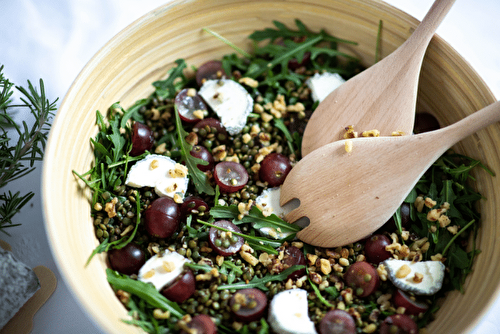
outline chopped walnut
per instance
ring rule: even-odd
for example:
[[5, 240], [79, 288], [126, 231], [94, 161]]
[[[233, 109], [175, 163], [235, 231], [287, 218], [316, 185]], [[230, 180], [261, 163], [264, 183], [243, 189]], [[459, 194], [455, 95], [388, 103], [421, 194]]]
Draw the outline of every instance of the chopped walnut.
[[173, 197], [174, 202], [178, 204], [182, 204], [183, 203], [183, 199], [181, 195], [179, 193], [175, 193]]
[[447, 229], [450, 233], [454, 235], [458, 233], [458, 226], [456, 225], [452, 226], [449, 226]]
[[256, 124], [254, 124], [250, 129], [250, 135], [254, 137], [258, 135], [260, 131], [261, 131], [259, 126]]
[[116, 197], [114, 197], [111, 201], [106, 203], [105, 206], [104, 210], [107, 212], [109, 218], [112, 218], [116, 216], [117, 215], [116, 210], [116, 205], [118, 202], [118, 198]]
[[164, 311], [158, 308], [153, 310], [153, 317], [156, 319], [169, 319], [170, 317], [170, 311]]
[[422, 212], [425, 202], [423, 196], [421, 196], [421, 195], [417, 197], [414, 203], [414, 205], [418, 212]]
[[153, 170], [159, 167], [159, 161], [157, 159], [153, 159], [150, 164], [149, 169], [149, 170]]
[[349, 260], [346, 258], [343, 257], [339, 259], [338, 262], [341, 266], [345, 267], [349, 266]]
[[162, 269], [166, 272], [171, 272], [176, 269], [175, 263], [174, 263], [170, 261], [163, 261], [162, 264]]
[[307, 256], [306, 254], [309, 264], [310, 265], [315, 265], [316, 261], [318, 258], [318, 256], [314, 254], [308, 253], [307, 252]]
[[188, 172], [188, 168], [182, 164], [176, 163], [174, 169], [170, 169], [168, 172], [169, 176], [173, 178], [183, 178], [187, 176]]
[[192, 88], [188, 88], [190, 89], [187, 89], [186, 94], [187, 96], [192, 97], [196, 96], [196, 89]]
[[379, 137], [380, 135], [380, 131], [375, 129], [371, 130], [365, 131], [364, 130], [361, 134], [362, 137]]
[[350, 125], [345, 128], [346, 131], [343, 136], [344, 139], [357, 138], [358, 136], [358, 132], [355, 132], [352, 125]]
[[259, 262], [266, 266], [270, 265], [272, 263], [272, 259], [269, 255], [269, 254], [264, 252], [259, 255]]
[[196, 110], [193, 112], [193, 116], [196, 116], [194, 117], [201, 120], [204, 119], [205, 113], [205, 111], [200, 109], [201, 110]]
[[446, 215], [442, 215], [438, 218], [439, 225], [443, 228], [447, 226], [451, 223], [451, 219]]
[[225, 161], [231, 161], [239, 163], [240, 162], [239, 158], [237, 154], [232, 155], [234, 156], [227, 156], [225, 159]]
[[257, 88], [259, 84], [255, 79], [248, 77], [243, 77], [238, 80], [239, 83], [243, 84], [252, 88]]
[[186, 137], [185, 139], [187, 143], [193, 146], [197, 145], [198, 143], [198, 135], [194, 132], [190, 132]]
[[326, 259], [320, 259], [320, 269], [323, 274], [328, 275], [332, 270], [331, 263]]
[[197, 280], [195, 281], [210, 281], [212, 278], [213, 277], [211, 273], [209, 271], [208, 273], [204, 273], [196, 275], [195, 279]]
[[122, 303], [126, 305], [129, 301], [131, 296], [131, 294], [123, 290], [117, 290], [116, 293], [117, 296]]
[[444, 259], [442, 254], [438, 253], [434, 255], [433, 255], [430, 257], [432, 261], [443, 261]]
[[253, 109], [254, 112], [259, 113], [259, 114], [264, 112], [264, 109], [262, 105], [257, 103], [255, 103]]
[[407, 265], [405, 264], [399, 268], [395, 275], [397, 279], [398, 278], [404, 278], [407, 276], [411, 273], [411, 268]]
[[265, 112], [262, 112], [261, 115], [262, 120], [266, 123], [268, 123], [275, 118], [271, 115]]
[[413, 282], [416, 283], [421, 283], [423, 280], [423, 276], [424, 278], [423, 274], [419, 273], [415, 273], [414, 277], [413, 278]]
[[297, 103], [293, 105], [289, 105], [286, 107], [286, 111], [291, 112], [298, 112], [305, 111], [305, 109], [304, 105], [300, 102]]
[[437, 221], [441, 215], [439, 209], [431, 209], [427, 214], [427, 220], [432, 221]]
[[322, 280], [321, 276], [318, 273], [314, 272], [309, 272], [309, 277], [313, 283], [317, 284], [317, 285], [321, 284]]
[[437, 203], [437, 202], [428, 197], [426, 197], [424, 202], [425, 206], [429, 208], [433, 208]]
[[159, 145], [155, 148], [155, 153], [160, 154], [162, 154], [166, 152], [167, 151], [166, 147], [166, 143], [163, 143]]
[[391, 136], [404, 136], [405, 134], [405, 132], [400, 130], [396, 130], [398, 131], [393, 131], [391, 134]]
[[345, 141], [345, 150], [347, 153], [351, 153], [353, 149], [353, 145], [352, 140], [349, 140], [349, 139]]

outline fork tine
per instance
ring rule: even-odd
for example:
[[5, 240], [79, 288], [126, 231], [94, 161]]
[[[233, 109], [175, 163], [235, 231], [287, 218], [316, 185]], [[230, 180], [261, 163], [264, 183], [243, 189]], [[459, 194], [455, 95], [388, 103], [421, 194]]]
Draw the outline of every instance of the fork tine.
[[299, 206], [299, 207], [291, 211], [285, 215], [284, 220], [289, 223], [293, 223], [297, 221], [299, 219], [303, 217], [305, 217], [305, 213], [303, 211], [301, 206]]

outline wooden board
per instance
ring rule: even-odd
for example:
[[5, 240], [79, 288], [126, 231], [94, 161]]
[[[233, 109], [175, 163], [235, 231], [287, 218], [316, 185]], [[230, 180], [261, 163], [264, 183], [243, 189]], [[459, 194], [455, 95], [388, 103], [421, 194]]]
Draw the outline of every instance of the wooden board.
[[[27, 301], [10, 321], [0, 330], [0, 334], [10, 334], [14, 333], [19, 334], [25, 334], [30, 333], [33, 327], [33, 317], [40, 308], [48, 299], [52, 295], [56, 288], [57, 284], [57, 280], [55, 274], [48, 268], [44, 266], [38, 266], [33, 269], [40, 282], [40, 289]], [[0, 240], [0, 247], [11, 252], [11, 247], [5, 242]]]

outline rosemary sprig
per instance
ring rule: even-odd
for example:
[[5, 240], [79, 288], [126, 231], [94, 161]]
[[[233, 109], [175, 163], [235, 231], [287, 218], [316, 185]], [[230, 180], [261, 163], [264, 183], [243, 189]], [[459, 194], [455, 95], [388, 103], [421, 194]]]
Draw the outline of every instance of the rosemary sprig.
[[[46, 97], [43, 80], [39, 80], [39, 90], [28, 81], [28, 89], [15, 85], [3, 75], [3, 64], [0, 68], [0, 188], [4, 187], [10, 182], [21, 178], [32, 172], [35, 168], [35, 162], [42, 160], [48, 134], [51, 125], [50, 120], [56, 108], [57, 99], [52, 102]], [[0, 231], [8, 235], [6, 228], [21, 225], [12, 223], [12, 219], [34, 195], [33, 191], [23, 195], [19, 192], [13, 193], [9, 192], [0, 194]], [[19, 126], [13, 118], [11, 110], [20, 110], [28, 110], [34, 122], [30, 128], [25, 120]], [[21, 94], [21, 104], [14, 104], [12, 98], [14, 92], [13, 87]]]

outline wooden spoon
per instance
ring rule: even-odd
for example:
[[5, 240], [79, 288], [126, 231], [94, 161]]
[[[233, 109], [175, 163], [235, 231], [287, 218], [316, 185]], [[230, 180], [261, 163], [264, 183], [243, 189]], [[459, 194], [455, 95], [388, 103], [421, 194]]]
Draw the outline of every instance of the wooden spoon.
[[[286, 215], [285, 220], [291, 223], [304, 216], [309, 217], [310, 223], [297, 234], [298, 238], [315, 246], [334, 247], [345, 245], [368, 236], [379, 228], [390, 218], [424, 173], [446, 150], [459, 141], [488, 125], [500, 120], [500, 100], [450, 126], [434, 131], [416, 135], [393, 137], [359, 138], [337, 141], [326, 145], [312, 152], [297, 163], [290, 172], [281, 188], [281, 206], [295, 198], [300, 199], [300, 206]], [[352, 144], [352, 152], [346, 153], [345, 143], [350, 140]]]
[[331, 93], [321, 102], [313, 113], [305, 129], [302, 142], [302, 155], [305, 156], [314, 150], [324, 145], [342, 138], [347, 126], [352, 125], [355, 131], [361, 132], [375, 129], [380, 131], [381, 136], [391, 135], [393, 131], [402, 131], [406, 134], [411, 134], [413, 129], [419, 75], [424, 55], [434, 33], [456, 0], [436, 0], [423, 20], [407, 41], [387, 57], [349, 80]]

